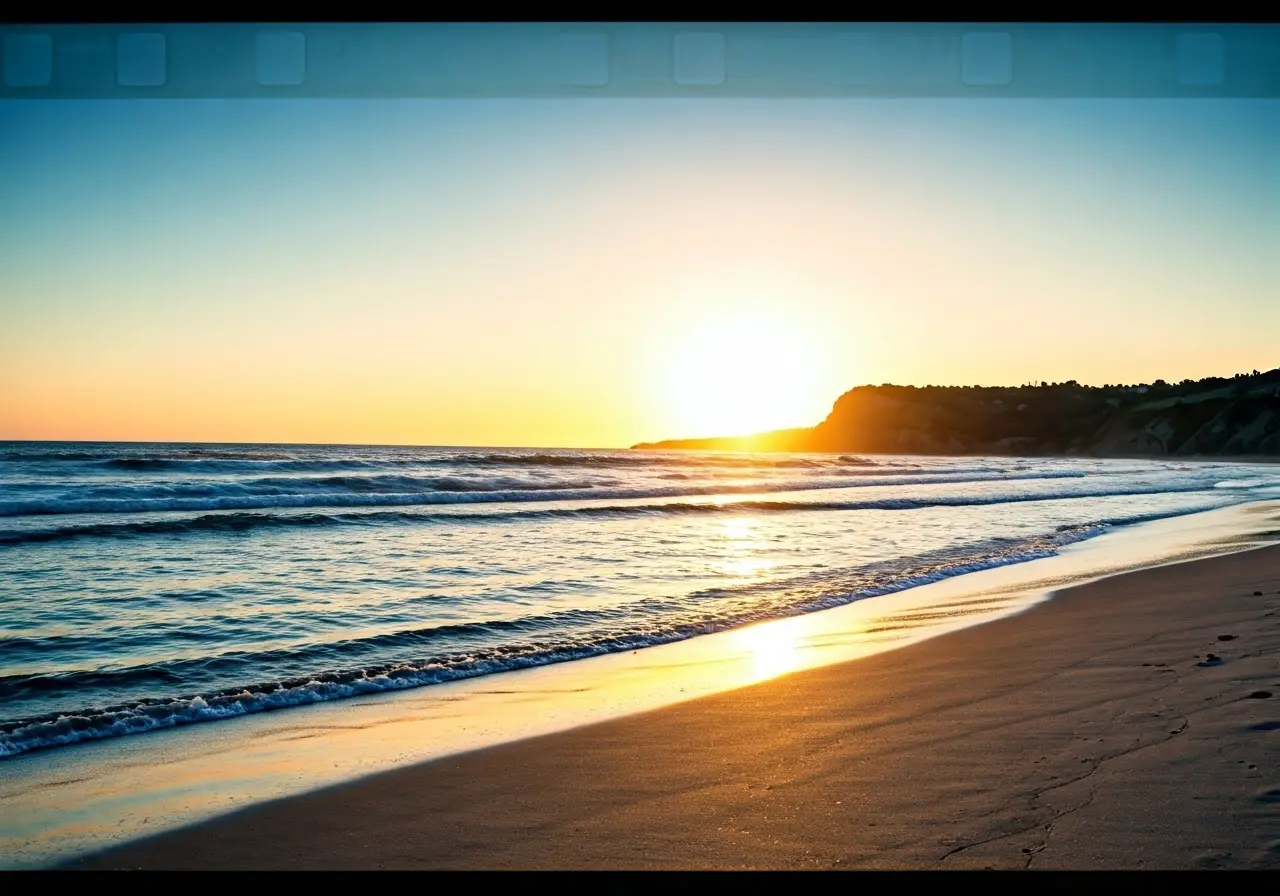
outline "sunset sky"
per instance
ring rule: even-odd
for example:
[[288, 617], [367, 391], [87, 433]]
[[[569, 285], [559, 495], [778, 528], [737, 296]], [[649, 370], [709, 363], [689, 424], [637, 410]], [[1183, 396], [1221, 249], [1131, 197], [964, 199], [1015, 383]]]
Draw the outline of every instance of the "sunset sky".
[[167, 101], [0, 102], [0, 438], [622, 447], [641, 440], [712, 435], [817, 423], [844, 389], [863, 383], [1005, 384], [1073, 379], [1094, 384], [1222, 375], [1280, 364], [1280, 109], [1274, 101], [803, 100]]

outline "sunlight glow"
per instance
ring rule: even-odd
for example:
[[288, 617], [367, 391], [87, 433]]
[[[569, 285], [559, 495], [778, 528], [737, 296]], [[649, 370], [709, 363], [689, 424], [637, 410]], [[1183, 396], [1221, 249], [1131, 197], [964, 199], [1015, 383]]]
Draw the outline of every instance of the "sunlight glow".
[[749, 655], [752, 668], [753, 681], [764, 681], [798, 669], [800, 662], [798, 630], [791, 620], [783, 620], [755, 625], [739, 630], [736, 634], [738, 642]]
[[721, 522], [718, 528], [722, 538], [733, 541], [754, 541], [756, 537], [756, 530], [760, 524], [757, 519], [749, 517], [727, 519]]
[[748, 517], [724, 520], [717, 526], [719, 536], [728, 544], [723, 545], [727, 555], [714, 566], [716, 574], [744, 578], [755, 577], [774, 567], [776, 562], [768, 558], [755, 556], [763, 546], [759, 534], [760, 522], [756, 519]]
[[767, 559], [753, 558], [740, 558], [731, 561], [727, 561], [719, 566], [717, 570], [720, 574], [742, 578], [748, 578], [756, 576], [770, 569], [775, 565], [773, 561]]
[[780, 315], [742, 313], [712, 320], [687, 332], [683, 343], [674, 345], [667, 372], [666, 389], [675, 413], [677, 426], [691, 437], [746, 434], [812, 423], [805, 415], [812, 394], [820, 389], [815, 345]]

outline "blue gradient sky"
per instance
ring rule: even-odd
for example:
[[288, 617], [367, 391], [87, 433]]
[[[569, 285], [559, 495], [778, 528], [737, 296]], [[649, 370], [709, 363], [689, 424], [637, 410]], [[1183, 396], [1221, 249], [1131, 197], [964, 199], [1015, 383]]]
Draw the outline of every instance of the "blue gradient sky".
[[1280, 331], [1280, 109], [1274, 101], [1110, 100], [135, 101], [0, 102], [0, 425], [0, 437], [602, 446], [817, 422], [842, 390], [861, 382], [991, 384], [1070, 379], [1096, 383], [1219, 375], [1280, 364], [1275, 337]]

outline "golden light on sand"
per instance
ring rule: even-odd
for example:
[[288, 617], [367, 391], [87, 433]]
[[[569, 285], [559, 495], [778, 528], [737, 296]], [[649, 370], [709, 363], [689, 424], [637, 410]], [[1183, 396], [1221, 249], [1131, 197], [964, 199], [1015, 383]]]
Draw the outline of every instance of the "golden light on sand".
[[790, 619], [753, 625], [740, 630], [735, 634], [739, 644], [750, 657], [752, 681], [763, 681], [796, 670], [800, 664], [798, 632], [794, 625], [789, 625]]
[[741, 313], [713, 319], [691, 329], [671, 349], [667, 371], [666, 390], [680, 431], [692, 437], [747, 434], [799, 425], [806, 422], [807, 398], [820, 389], [815, 344], [782, 315]]

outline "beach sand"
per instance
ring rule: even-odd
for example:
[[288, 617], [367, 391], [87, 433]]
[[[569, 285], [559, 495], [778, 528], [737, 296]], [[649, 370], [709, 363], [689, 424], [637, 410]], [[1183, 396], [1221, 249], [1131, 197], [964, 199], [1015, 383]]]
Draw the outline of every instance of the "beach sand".
[[[400, 769], [333, 788], [250, 808], [203, 824], [135, 842], [72, 864], [81, 868], [250, 869], [623, 869], [1280, 868], [1280, 550], [1279, 546], [1125, 574], [1068, 590], [1026, 612], [890, 652], [624, 718]], [[1222, 662], [1201, 665], [1210, 652]]]

